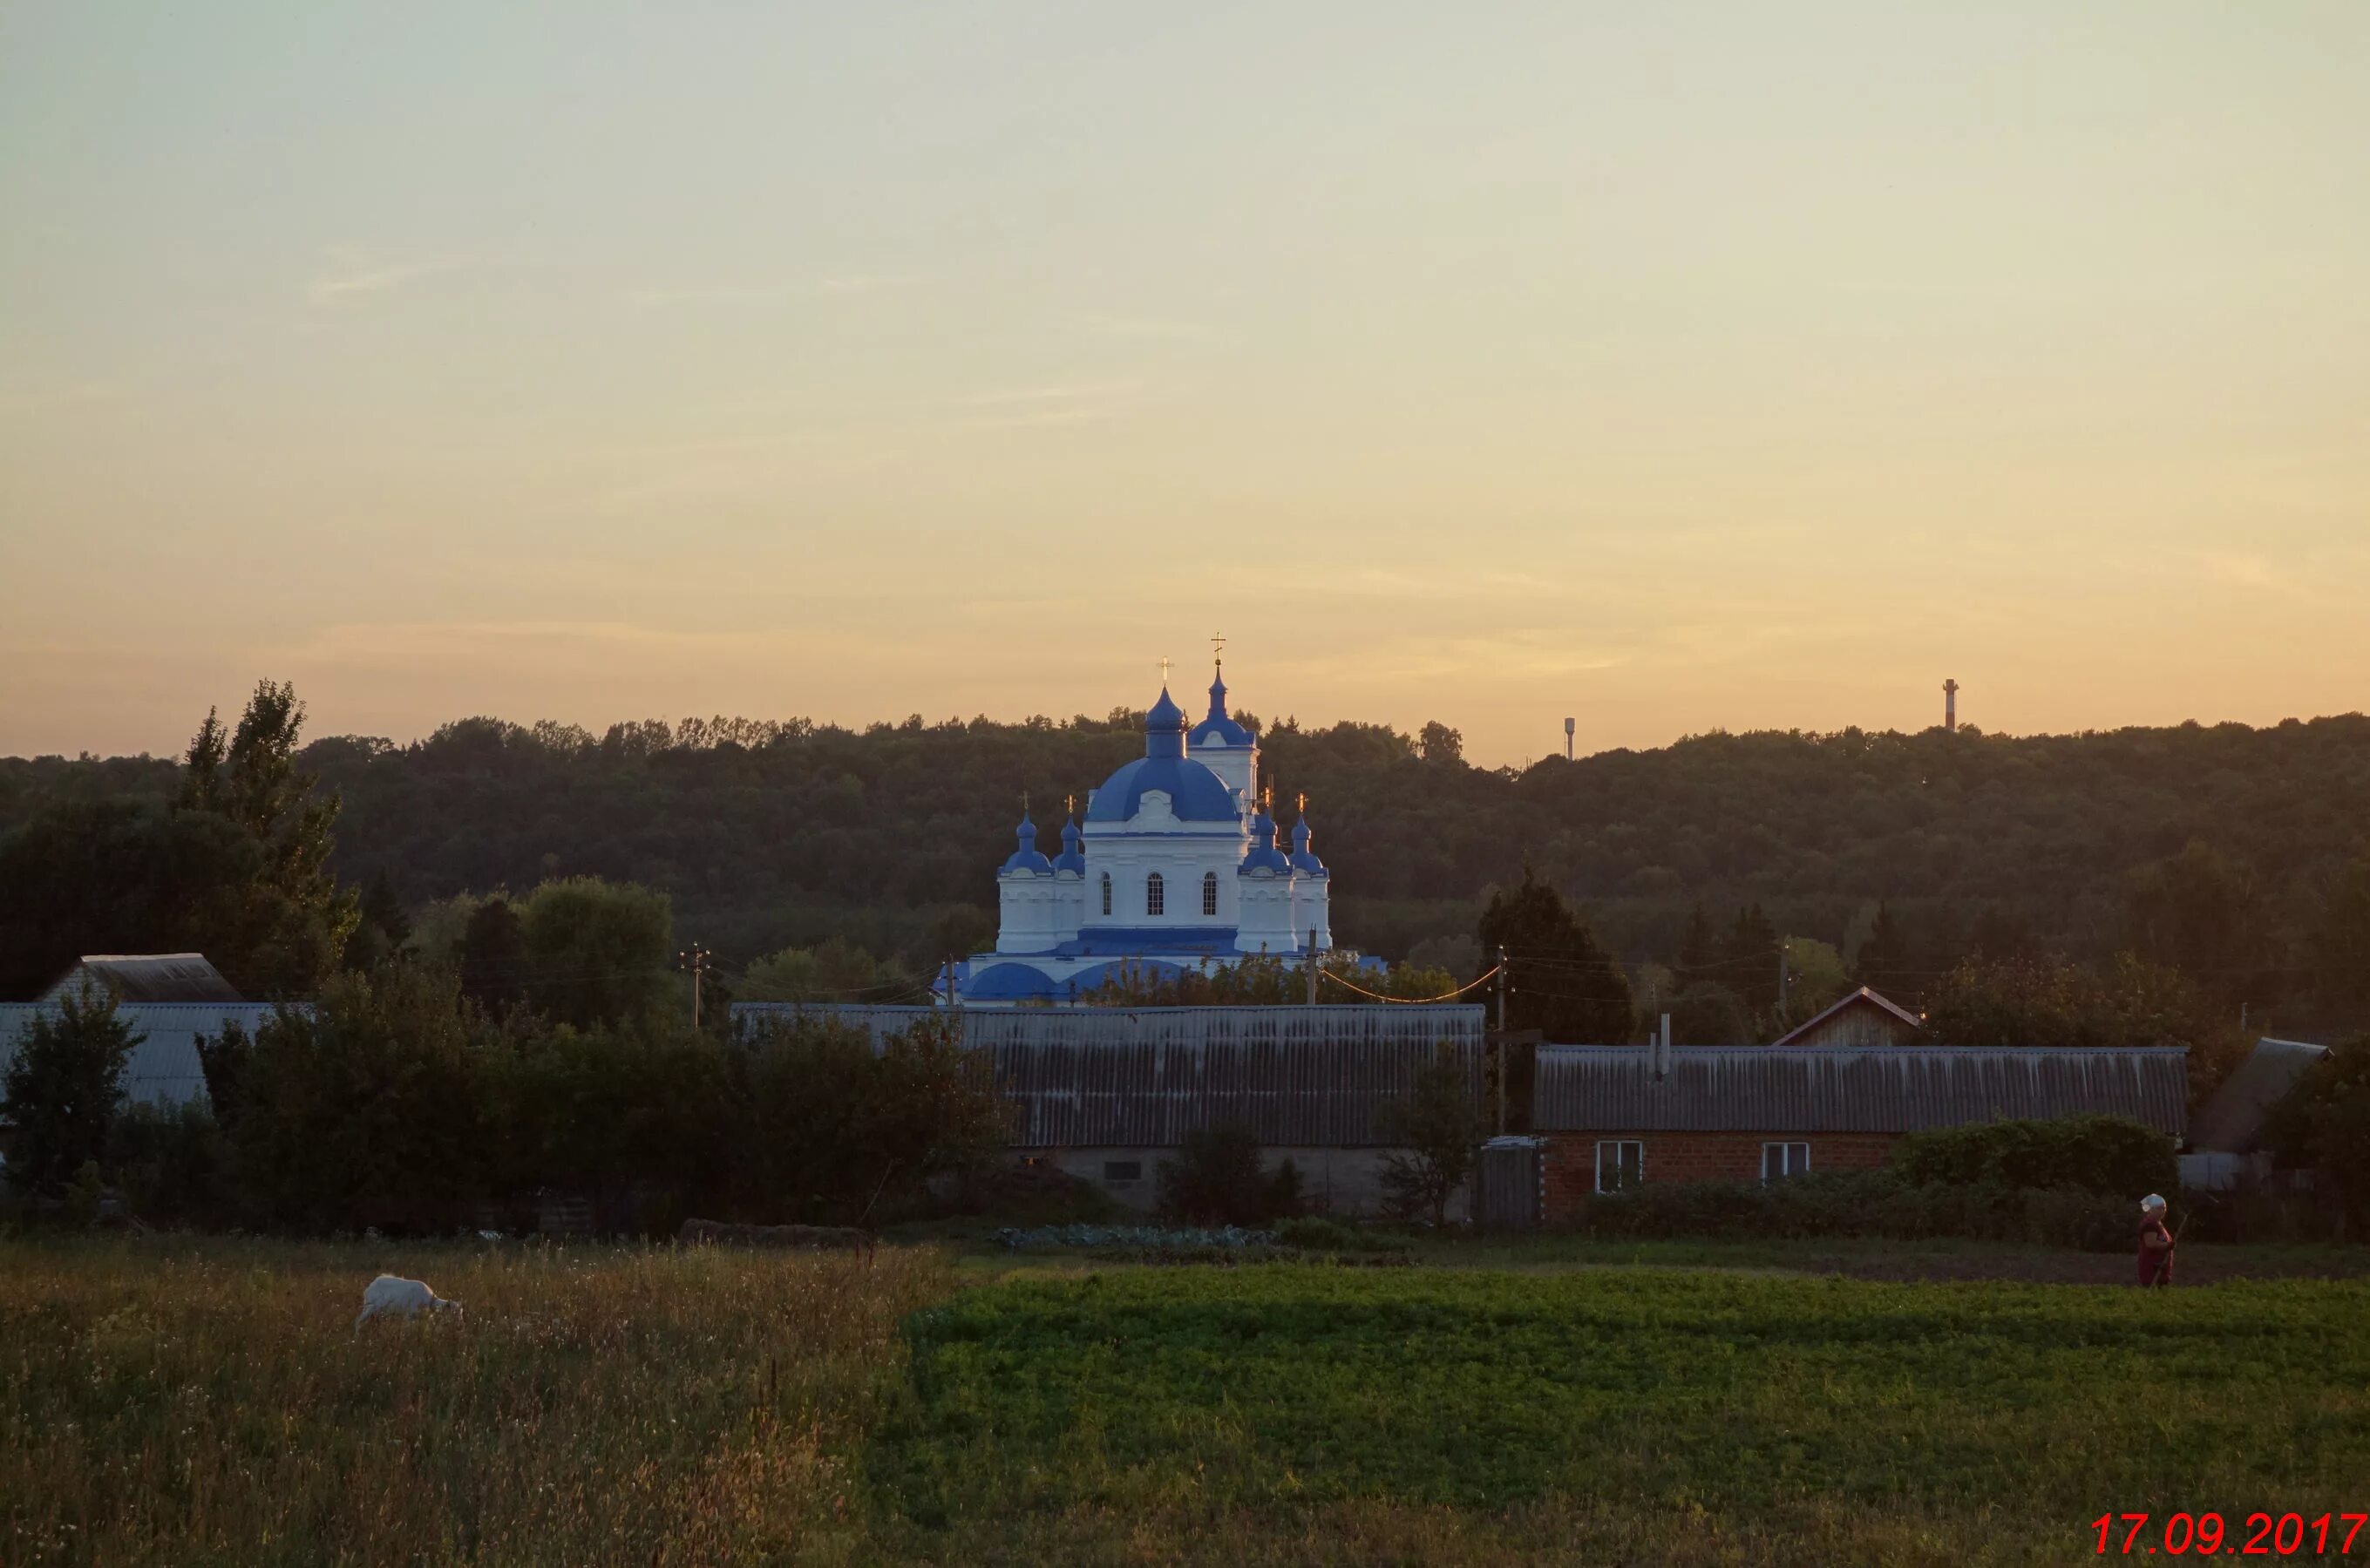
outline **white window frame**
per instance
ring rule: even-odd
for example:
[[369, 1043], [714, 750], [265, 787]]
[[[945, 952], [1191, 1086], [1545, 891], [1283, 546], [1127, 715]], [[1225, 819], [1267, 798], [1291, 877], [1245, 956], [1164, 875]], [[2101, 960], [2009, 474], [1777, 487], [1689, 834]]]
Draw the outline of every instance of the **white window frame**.
[[[1761, 1180], [1765, 1182], [1809, 1173], [1812, 1168], [1811, 1147], [1807, 1140], [1772, 1140], [1763, 1142]], [[1772, 1151], [1777, 1155], [1777, 1168], [1772, 1168]]]
[[1147, 917], [1165, 917], [1165, 880], [1158, 871], [1151, 871], [1147, 876], [1145, 886], [1145, 912]]
[[[1644, 1169], [1644, 1142], [1639, 1139], [1600, 1139], [1595, 1146], [1594, 1192], [1601, 1193], [1621, 1191], [1643, 1182]], [[1631, 1174], [1627, 1182], [1621, 1179], [1624, 1149], [1635, 1151], [1634, 1159], [1628, 1162]], [[1613, 1150], [1614, 1185], [1606, 1185], [1606, 1152]]]
[[1106, 871], [1100, 874], [1100, 895], [1101, 914], [1106, 917], [1111, 916], [1113, 907], [1113, 882], [1110, 873]]
[[1216, 871], [1207, 871], [1202, 880], [1202, 913], [1204, 917], [1215, 917], [1219, 912], [1220, 893]]

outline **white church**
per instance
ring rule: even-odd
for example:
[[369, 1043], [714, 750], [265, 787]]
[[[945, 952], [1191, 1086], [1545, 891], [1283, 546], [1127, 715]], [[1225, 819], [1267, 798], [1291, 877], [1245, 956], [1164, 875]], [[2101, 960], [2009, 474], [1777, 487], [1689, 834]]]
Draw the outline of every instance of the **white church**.
[[1329, 871], [1313, 851], [1305, 807], [1284, 851], [1260, 787], [1257, 737], [1228, 716], [1222, 667], [1210, 688], [1207, 716], [1192, 724], [1164, 686], [1145, 719], [1145, 755], [1122, 766], [1087, 796], [1084, 824], [1065, 819], [1060, 856], [1050, 859], [1039, 849], [1036, 826], [1023, 812], [1016, 849], [999, 870], [1000, 926], [995, 948], [955, 966], [956, 995], [964, 1005], [1064, 1004], [1083, 997], [1122, 971], [1159, 978], [1212, 971], [1249, 955], [1323, 954], [1333, 948], [1329, 915]]

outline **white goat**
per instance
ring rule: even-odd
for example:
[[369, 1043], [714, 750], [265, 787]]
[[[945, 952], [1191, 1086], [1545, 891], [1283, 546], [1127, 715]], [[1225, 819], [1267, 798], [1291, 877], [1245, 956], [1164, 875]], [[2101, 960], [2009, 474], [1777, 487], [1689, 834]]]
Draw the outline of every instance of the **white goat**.
[[410, 1317], [422, 1310], [462, 1312], [461, 1304], [437, 1297], [425, 1282], [381, 1274], [364, 1291], [362, 1310], [354, 1322], [357, 1334], [362, 1324], [381, 1312]]

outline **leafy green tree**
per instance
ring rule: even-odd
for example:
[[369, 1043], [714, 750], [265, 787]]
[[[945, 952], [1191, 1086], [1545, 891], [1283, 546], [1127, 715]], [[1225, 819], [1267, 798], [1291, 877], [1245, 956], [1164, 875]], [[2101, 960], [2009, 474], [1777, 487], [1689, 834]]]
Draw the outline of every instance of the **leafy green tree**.
[[1377, 1134], [1388, 1147], [1381, 1178], [1386, 1210], [1398, 1218], [1445, 1225], [1447, 1205], [1467, 1178], [1482, 1135], [1481, 1119], [1473, 1100], [1467, 1070], [1444, 1048], [1418, 1076], [1408, 1097], [1379, 1108]]
[[318, 779], [295, 760], [305, 711], [289, 684], [260, 681], [235, 731], [226, 736], [212, 710], [188, 750], [177, 803], [180, 810], [226, 818], [247, 835], [260, 857], [256, 875], [216, 909], [206, 950], [224, 974], [252, 996], [310, 995], [339, 963], [361, 914], [354, 894], [338, 886], [330, 864], [339, 797], [317, 788]]
[[462, 994], [487, 1011], [498, 1013], [526, 1003], [534, 966], [523, 923], [507, 898], [498, 894], [480, 902], [470, 911], [454, 953]]
[[54, 1012], [36, 1014], [21, 1030], [0, 1098], [0, 1114], [14, 1129], [5, 1147], [7, 1175], [19, 1189], [43, 1197], [63, 1193], [84, 1166], [104, 1157], [123, 1099], [121, 1078], [132, 1049], [143, 1040], [117, 1014], [116, 998], [109, 989], [86, 983], [75, 993], [62, 997]]
[[748, 967], [735, 987], [735, 995], [745, 1001], [801, 1002], [906, 1001], [915, 999], [923, 987], [913, 973], [897, 961], [881, 961], [845, 938], [834, 937], [814, 947], [787, 949], [756, 961]]
[[227, 1103], [217, 1101], [236, 1185], [260, 1224], [310, 1230], [380, 1226], [415, 1230], [451, 1228], [485, 1189], [486, 1095], [453, 975], [433, 970], [400, 965], [332, 977], [311, 1009], [281, 1009], [248, 1034], [235, 1028], [201, 1046], [210, 1089], [219, 1080], [233, 1089]]
[[1423, 762], [1438, 765], [1465, 766], [1460, 732], [1436, 721], [1430, 721], [1423, 725], [1417, 738], [1415, 750]]
[[1871, 928], [1852, 959], [1851, 973], [1854, 981], [1904, 1005], [1923, 991], [1922, 976], [1913, 975], [1914, 961], [1899, 919], [1889, 903], [1880, 903]]
[[1686, 978], [1700, 976], [1717, 962], [1720, 955], [1716, 933], [1708, 913], [1700, 902], [1691, 907], [1678, 951], [1676, 967], [1680, 975]]
[[2356, 1233], [2370, 1228], [2370, 1032], [2341, 1044], [2313, 1066], [2272, 1111], [2265, 1124], [2265, 1141], [2285, 1165], [2317, 1170], [2333, 1185]]
[[173, 811], [157, 801], [114, 797], [56, 801], [0, 836], [0, 996], [29, 998], [88, 952], [222, 951], [215, 937], [236, 923], [243, 891], [261, 873], [261, 852], [251, 838], [228, 819], [210, 813]]
[[2272, 989], [2265, 909], [2251, 870], [2221, 850], [2192, 838], [2179, 854], [2133, 874], [2128, 905], [2134, 951], [2153, 963], [2182, 972], [2211, 994], [2230, 1003], [2268, 1000]]
[[1484, 954], [1494, 962], [1501, 950], [1506, 954], [1511, 986], [1506, 1022], [1511, 1030], [1540, 1030], [1547, 1042], [1561, 1043], [1610, 1043], [1628, 1041], [1633, 1026], [1631, 989], [1621, 967], [1598, 945], [1587, 923], [1526, 864], [1520, 884], [1494, 894], [1481, 917], [1478, 934]]
[[2187, 1049], [2191, 1096], [2197, 1101], [2215, 1088], [2242, 1057], [2248, 1043], [2230, 1020], [2181, 974], [2125, 953], [2094, 968], [2057, 959], [1969, 960], [1953, 971], [1927, 1002], [1927, 1037], [1934, 1044], [1973, 1047], [2118, 1048], [2176, 1046]]
[[613, 883], [591, 876], [544, 882], [526, 898], [520, 914], [532, 966], [530, 1001], [546, 1018], [585, 1028], [642, 1020], [672, 1009], [676, 990], [672, 906], [667, 895], [637, 883]]
[[1008, 1129], [1009, 1108], [995, 1087], [988, 1054], [963, 1049], [947, 1020], [927, 1020], [892, 1036], [877, 1052], [861, 1032], [824, 1019], [809, 1016], [771, 1023], [755, 1032], [744, 1047], [746, 1123], [741, 1139], [746, 1209], [764, 1217], [859, 1219], [878, 1203], [912, 1200], [936, 1175], [970, 1170], [996, 1154]]
[[1674, 1043], [1691, 1045], [1734, 1045], [1753, 1043], [1755, 1032], [1750, 1014], [1735, 993], [1716, 980], [1698, 980], [1682, 989], [1670, 1007]]
[[1176, 1159], [1159, 1161], [1156, 1170], [1157, 1211], [1165, 1220], [1189, 1225], [1260, 1227], [1298, 1214], [1300, 1178], [1294, 1162], [1286, 1158], [1271, 1172], [1265, 1168], [1256, 1134], [1237, 1124], [1194, 1129], [1184, 1136]]
[[2320, 1002], [2330, 1016], [2357, 1026], [2370, 1027], [2370, 850], [2350, 860], [2334, 880], [2314, 931], [2311, 946]]

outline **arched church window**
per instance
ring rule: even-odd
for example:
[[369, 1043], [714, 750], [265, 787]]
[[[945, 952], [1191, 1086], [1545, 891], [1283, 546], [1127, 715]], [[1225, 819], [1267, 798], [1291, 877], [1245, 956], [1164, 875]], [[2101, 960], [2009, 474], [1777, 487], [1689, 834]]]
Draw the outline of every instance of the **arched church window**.
[[1159, 916], [1165, 914], [1165, 893], [1164, 881], [1160, 873], [1155, 871], [1148, 875], [1145, 886], [1145, 912], [1147, 916]]
[[1219, 911], [1219, 883], [1215, 871], [1206, 872], [1202, 881], [1202, 914], [1206, 917], [1215, 917]]
[[1112, 880], [1109, 872], [1103, 872], [1100, 878], [1100, 901], [1101, 914], [1107, 917], [1112, 914], [1113, 903], [1113, 888]]

